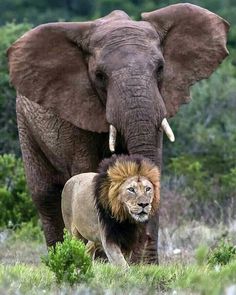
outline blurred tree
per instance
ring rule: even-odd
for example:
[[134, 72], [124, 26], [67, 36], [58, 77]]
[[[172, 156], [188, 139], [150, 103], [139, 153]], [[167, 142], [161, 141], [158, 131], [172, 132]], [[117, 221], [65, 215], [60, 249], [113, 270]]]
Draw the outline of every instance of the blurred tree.
[[[4, 24], [7, 20], [11, 22], [14, 20], [20, 22], [27, 20], [35, 24], [39, 24], [41, 22], [49, 22], [61, 19], [70, 20], [74, 18], [80, 18], [84, 19], [104, 15], [115, 9], [123, 9], [133, 16], [138, 16], [141, 12], [160, 8], [169, 5], [184, 2], [179, 0], [125, 0], [127, 1], [119, 0], [42, 0], [37, 2], [29, 0], [2, 0], [0, 3], [0, 7], [1, 15], [0, 24]], [[236, 4], [234, 0], [189, 0], [188, 2], [204, 7], [225, 16], [226, 17], [236, 10]], [[229, 20], [235, 24], [236, 20], [230, 17]]]
[[136, 13], [136, 9], [132, 2], [130, 1], [111, 0], [99, 0], [97, 6], [99, 10], [99, 14], [102, 16], [104, 16], [111, 12], [111, 11], [119, 9], [123, 10], [129, 14], [132, 15]]
[[36, 221], [37, 217], [36, 213], [36, 209], [32, 202], [27, 188], [22, 161], [21, 159], [17, 159], [14, 155], [0, 155], [0, 205], [1, 209], [0, 222], [0, 228], [4, 226], [14, 226], [19, 225], [23, 222]]
[[31, 26], [28, 24], [21, 24], [17, 25], [13, 24], [7, 24], [6, 26], [0, 27], [0, 85], [0, 114], [1, 112], [0, 121], [0, 154], [5, 153], [14, 153], [18, 155], [20, 154], [17, 132], [17, 128], [15, 110], [15, 91], [9, 84], [9, 77], [8, 72], [6, 52], [8, 47], [19, 37], [26, 31], [30, 29]]
[[65, 5], [67, 8], [67, 10], [73, 14], [76, 14], [82, 16], [90, 17], [94, 14], [96, 5], [96, 1], [90, 0], [81, 0], [75, 1], [77, 0], [65, 0]]

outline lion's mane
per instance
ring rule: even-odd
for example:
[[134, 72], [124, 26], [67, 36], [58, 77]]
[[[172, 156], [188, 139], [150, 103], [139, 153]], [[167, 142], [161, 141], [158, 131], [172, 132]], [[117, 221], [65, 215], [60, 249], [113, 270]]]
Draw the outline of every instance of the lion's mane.
[[98, 174], [93, 181], [95, 182], [94, 189], [95, 203], [98, 213], [100, 221], [105, 230], [107, 238], [117, 243], [124, 251], [128, 251], [132, 249], [132, 245], [139, 239], [139, 234], [144, 225], [139, 224], [131, 219], [129, 214], [120, 201], [118, 197], [120, 187], [127, 178], [135, 176], [144, 176], [153, 184], [154, 190], [154, 197], [152, 203], [152, 207], [151, 214], [154, 214], [157, 210], [159, 205], [160, 191], [160, 175], [159, 170], [156, 165], [149, 160], [139, 155], [120, 155], [118, 156], [114, 155], [110, 158], [102, 161], [99, 166]]

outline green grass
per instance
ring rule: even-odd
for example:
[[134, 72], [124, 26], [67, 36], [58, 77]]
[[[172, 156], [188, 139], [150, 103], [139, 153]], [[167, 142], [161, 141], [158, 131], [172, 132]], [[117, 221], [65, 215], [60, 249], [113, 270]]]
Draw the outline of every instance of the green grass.
[[[159, 294], [184, 294], [189, 295], [193, 294], [212, 295], [223, 295], [228, 286], [236, 285], [236, 257], [232, 257], [232, 261], [225, 265], [215, 267], [208, 264], [207, 259], [207, 254], [209, 250], [209, 245], [199, 247], [192, 255], [191, 259], [184, 255], [179, 256], [178, 261], [173, 255], [166, 259], [161, 257], [160, 266], [152, 265], [140, 265], [132, 266], [126, 271], [108, 264], [96, 262], [93, 266], [94, 276], [89, 283], [77, 284], [72, 288], [68, 284], [64, 283], [60, 285], [57, 284], [55, 275], [44, 264], [40, 262], [40, 258], [47, 253], [46, 246], [39, 228], [32, 228], [32, 224], [25, 224], [18, 231], [4, 230], [8, 237], [4, 241], [0, 241], [0, 294], [34, 295], [43, 294], [51, 295], [104, 294], [113, 294], [117, 295], [122, 294], [140, 295]], [[221, 250], [224, 248], [220, 247], [215, 249]], [[214, 227], [214, 232], [218, 229]]]
[[52, 286], [54, 279], [54, 275], [45, 267], [41, 266], [32, 266], [24, 264], [17, 264], [13, 265], [0, 265], [0, 294], [35, 294], [39, 291], [48, 290], [52, 290]]
[[57, 285], [54, 274], [48, 268], [41, 264], [34, 266], [25, 264], [5, 265], [0, 265], [0, 294], [59, 294], [74, 294], [74, 291], [83, 293], [86, 289], [89, 294], [104, 294], [104, 292], [109, 290], [113, 294], [142, 294], [158, 294], [174, 290], [180, 290], [187, 294], [191, 294], [193, 292], [197, 294], [215, 295], [222, 294], [225, 288], [236, 283], [236, 260], [218, 270], [208, 266], [188, 265], [189, 266], [179, 264], [175, 265], [164, 265], [160, 266], [148, 265], [133, 266], [127, 271], [123, 271], [122, 269], [114, 267], [108, 264], [95, 263], [94, 268], [95, 275], [91, 282], [87, 285], [77, 285], [73, 288], [65, 284]]

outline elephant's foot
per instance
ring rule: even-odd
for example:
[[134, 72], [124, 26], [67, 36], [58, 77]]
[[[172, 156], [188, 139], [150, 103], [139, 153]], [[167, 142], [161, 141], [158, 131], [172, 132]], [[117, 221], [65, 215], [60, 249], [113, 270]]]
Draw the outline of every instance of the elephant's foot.
[[159, 260], [158, 259], [158, 224], [159, 218], [158, 214], [154, 216], [153, 216], [146, 225], [145, 225], [140, 233], [139, 238], [133, 248], [132, 252], [131, 259], [130, 258], [131, 263], [143, 263], [154, 264], [158, 264]]
[[59, 242], [63, 241], [63, 237], [64, 223], [62, 216], [61, 207], [61, 200], [60, 196], [58, 192], [54, 192], [49, 194], [42, 194], [35, 196], [34, 194], [33, 199], [39, 212], [40, 218], [42, 222], [43, 229], [46, 241], [46, 243], [48, 247], [55, 246], [57, 242]]
[[159, 264], [157, 242], [157, 240], [153, 240], [148, 234], [146, 240], [144, 247], [144, 251], [143, 255], [142, 260], [143, 263], [152, 264]]
[[158, 257], [157, 240], [150, 237], [150, 235], [145, 232], [144, 232], [138, 242], [136, 243], [131, 256], [130, 262], [135, 264], [140, 263], [154, 264], [158, 264]]
[[41, 219], [47, 247], [55, 246], [57, 242], [62, 242], [63, 240], [63, 236], [64, 224], [62, 218], [59, 217], [61, 216], [54, 217], [56, 216], [50, 217], [48, 216], [46, 217], [41, 214], [40, 215]]

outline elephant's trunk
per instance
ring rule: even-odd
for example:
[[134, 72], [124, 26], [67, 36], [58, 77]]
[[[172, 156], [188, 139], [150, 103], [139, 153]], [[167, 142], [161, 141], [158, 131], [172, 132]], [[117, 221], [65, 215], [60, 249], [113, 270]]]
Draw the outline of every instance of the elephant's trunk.
[[[156, 82], [149, 77], [139, 76], [129, 73], [129, 76], [123, 72], [121, 76], [120, 74], [113, 76], [113, 81], [108, 90], [107, 113], [108, 122], [115, 126], [123, 138], [129, 154], [140, 154], [152, 160], [157, 164], [161, 164], [161, 154], [159, 151], [161, 144], [161, 124], [165, 116], [165, 107], [157, 87]], [[110, 133], [110, 146], [112, 150], [114, 147], [114, 128], [111, 126]], [[127, 79], [123, 80], [126, 75]]]
[[126, 145], [128, 150], [130, 154], [140, 154], [150, 159], [156, 163], [160, 163], [159, 154], [158, 156], [157, 149], [158, 149], [157, 134], [156, 126], [152, 125], [154, 124], [148, 120], [142, 120], [136, 119], [138, 120], [130, 121], [128, 122], [127, 127], [125, 131], [125, 135]]

